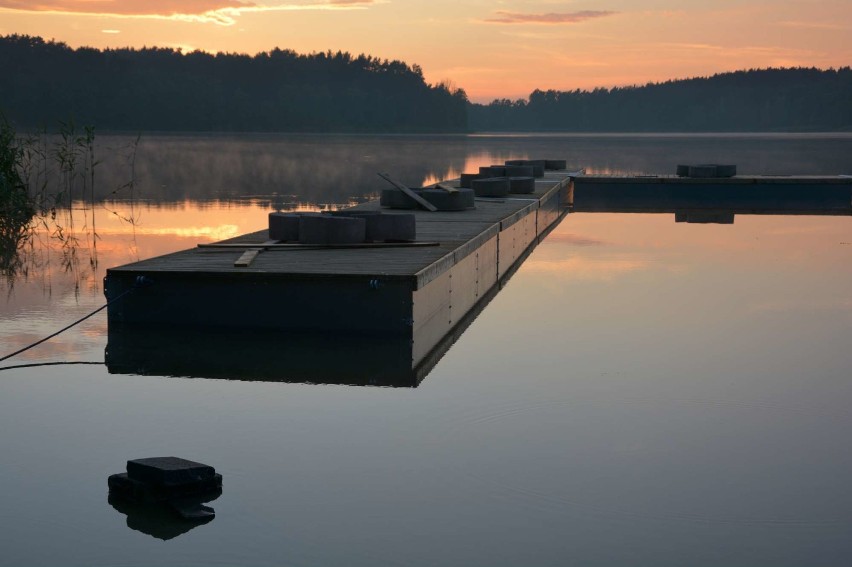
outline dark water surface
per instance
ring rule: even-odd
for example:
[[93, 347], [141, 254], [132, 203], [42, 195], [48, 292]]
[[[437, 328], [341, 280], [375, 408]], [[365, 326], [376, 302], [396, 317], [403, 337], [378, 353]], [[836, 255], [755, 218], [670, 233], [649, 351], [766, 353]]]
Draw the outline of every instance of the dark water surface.
[[[675, 223], [672, 214], [574, 213], [564, 219], [417, 388], [386, 388], [108, 374], [103, 365], [49, 366], [0, 371], [0, 565], [848, 565], [852, 560], [852, 454], [847, 447], [852, 415], [852, 218], [821, 216], [737, 216], [733, 225]], [[0, 357], [103, 305], [101, 277], [111, 266], [262, 228], [268, 210], [338, 205], [369, 198], [383, 188], [375, 171], [388, 171], [412, 186], [511, 158], [551, 156], [595, 172], [670, 173], [677, 162], [734, 162], [742, 173], [852, 174], [852, 136], [742, 136], [240, 137], [143, 136], [137, 153], [135, 199], [121, 192], [97, 208], [97, 263], [81, 210], [75, 213], [80, 246], [62, 248], [42, 230], [14, 274], [0, 275]], [[213, 464], [225, 479], [212, 523], [150, 536], [107, 502], [106, 477], [123, 469], [126, 459], [171, 454]], [[105, 360], [106, 320], [104, 311], [73, 330], [4, 364]], [[122, 137], [104, 137], [99, 187], [104, 195], [128, 179]], [[329, 342], [327, 357], [346, 349]], [[287, 359], [281, 360], [281, 380], [288, 379]]]

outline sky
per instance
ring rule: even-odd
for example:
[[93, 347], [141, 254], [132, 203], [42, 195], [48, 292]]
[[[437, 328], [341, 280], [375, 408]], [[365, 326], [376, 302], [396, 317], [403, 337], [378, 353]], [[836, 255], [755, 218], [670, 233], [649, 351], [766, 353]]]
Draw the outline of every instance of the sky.
[[61, 41], [75, 47], [128, 47], [156, 46], [195, 50], [255, 53], [279, 47], [305, 53], [330, 50], [363, 53], [420, 65], [428, 83], [446, 81], [465, 90], [472, 101], [487, 102], [496, 98], [524, 98], [535, 89], [571, 90], [630, 85], [751, 68], [789, 66], [839, 67], [852, 65], [852, 0], [247, 0], [0, 0], [0, 34], [28, 34]]

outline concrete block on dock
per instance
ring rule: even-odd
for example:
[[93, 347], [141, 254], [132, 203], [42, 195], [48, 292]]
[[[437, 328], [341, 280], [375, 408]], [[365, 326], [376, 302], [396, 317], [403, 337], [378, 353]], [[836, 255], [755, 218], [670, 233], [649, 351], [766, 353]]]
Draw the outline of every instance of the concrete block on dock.
[[269, 216], [268, 224], [269, 238], [273, 240], [298, 242], [299, 236], [299, 221], [300, 215], [295, 213], [291, 213], [271, 212]]
[[555, 160], [549, 159], [545, 161], [545, 170], [563, 170], [567, 169], [567, 160]]
[[493, 165], [489, 166], [483, 166], [479, 168], [481, 178], [502, 177], [506, 177], [506, 167], [498, 165]]
[[448, 192], [442, 189], [425, 189], [420, 192], [421, 196], [435, 206], [440, 211], [461, 211], [475, 206], [473, 189], [462, 188], [455, 192]]
[[333, 216], [329, 215], [311, 216], [304, 215], [300, 218], [299, 233], [299, 242], [303, 244], [327, 245], [334, 244], [353, 244], [365, 242], [366, 237], [366, 220], [362, 218]]
[[677, 176], [681, 177], [698, 178], [728, 178], [736, 176], [737, 172], [737, 165], [727, 164], [698, 164], [696, 165], [677, 165], [676, 172]]
[[373, 242], [391, 241], [390, 242], [412, 241], [416, 239], [416, 220], [414, 214], [383, 214], [379, 211], [342, 210], [331, 212], [332, 216], [363, 218], [366, 222], [366, 241]]
[[465, 188], [471, 188], [471, 181], [481, 178], [480, 174], [462, 173], [460, 176], [460, 187]]
[[546, 160], [526, 160], [525, 165], [533, 167], [533, 176], [537, 178], [543, 177], [546, 165]]
[[472, 189], [477, 197], [506, 197], [509, 193], [511, 184], [509, 179], [505, 177], [498, 177], [494, 178], [479, 179], [472, 182]]
[[[387, 188], [382, 190], [380, 198], [380, 206], [395, 209], [417, 209], [421, 207], [416, 201], [398, 189], [394, 188]], [[414, 191], [419, 193], [421, 189], [413, 189]]]
[[532, 166], [524, 165], [506, 165], [505, 168], [505, 174], [504, 176], [512, 178], [529, 177], [534, 177], [534, 169]]
[[515, 194], [529, 194], [535, 192], [535, 178], [531, 176], [525, 177], [509, 177], [510, 185], [509, 192]]

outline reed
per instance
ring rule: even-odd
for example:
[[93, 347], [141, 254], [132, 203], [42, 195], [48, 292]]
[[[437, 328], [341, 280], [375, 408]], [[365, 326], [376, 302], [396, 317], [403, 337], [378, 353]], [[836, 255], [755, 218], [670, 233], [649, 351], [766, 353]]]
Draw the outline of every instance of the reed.
[[0, 272], [11, 286], [18, 275], [27, 276], [33, 267], [46, 267], [58, 258], [62, 271], [73, 274], [77, 287], [84, 280], [96, 281], [80, 270], [94, 273], [98, 267], [97, 243], [100, 237], [97, 232], [97, 210], [101, 208], [135, 226], [136, 214], [133, 205], [136, 196], [135, 165], [139, 136], [129, 145], [128, 164], [130, 168], [130, 180], [113, 190], [108, 196], [130, 196], [131, 215], [120, 215], [100, 203], [96, 187], [98, 160], [96, 156], [95, 131], [90, 125], [79, 129], [72, 120], [60, 122], [55, 133], [48, 133], [46, 129], [20, 137], [12, 125], [0, 113]]

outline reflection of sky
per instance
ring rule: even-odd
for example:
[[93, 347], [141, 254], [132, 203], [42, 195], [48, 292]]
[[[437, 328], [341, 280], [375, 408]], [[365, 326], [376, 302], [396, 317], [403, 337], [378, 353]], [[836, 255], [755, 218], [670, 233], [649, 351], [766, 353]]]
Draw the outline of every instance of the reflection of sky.
[[[192, 247], [199, 243], [215, 241], [258, 230], [265, 226], [268, 208], [257, 204], [233, 205], [229, 204], [185, 202], [177, 206], [162, 207], [155, 205], [134, 206], [136, 225], [123, 220], [131, 217], [129, 202], [109, 202], [111, 214], [101, 210], [97, 211], [97, 251], [92, 249], [88, 239], [78, 230], [80, 244], [70, 270], [62, 263], [62, 243], [47, 236], [43, 227], [39, 228], [33, 241], [33, 248], [24, 254], [28, 271], [2, 283], [5, 296], [0, 305], [0, 313], [3, 323], [0, 333], [4, 351], [10, 352], [27, 345], [101, 306], [104, 301], [102, 282], [106, 270], [111, 267]], [[107, 316], [105, 311], [72, 330], [20, 356], [21, 360], [64, 359], [102, 359]]]
[[[764, 565], [845, 564], [852, 560], [849, 430], [852, 426], [849, 343], [852, 326], [852, 249], [848, 217], [737, 216], [734, 225], [675, 224], [673, 215], [570, 214], [544, 241], [416, 390], [107, 375], [99, 366], [14, 370], [0, 378], [0, 485], [4, 486], [0, 564], [53, 565], [57, 556], [77, 565], [268, 564], [280, 561], [314, 565], [441, 564], [488, 565]], [[131, 530], [106, 501], [106, 475], [120, 471], [128, 458], [172, 454], [210, 463], [224, 474], [225, 493], [216, 503], [216, 520], [164, 545]], [[146, 207], [133, 240], [132, 226], [106, 221], [95, 283], [110, 265], [188, 247], [210, 239], [219, 227], [236, 226], [240, 233], [262, 227], [267, 209], [245, 204], [184, 204], [179, 207]], [[74, 292], [72, 280], [51, 270], [52, 291], [19, 280], [3, 311], [2, 342], [25, 331], [34, 337], [102, 304], [101, 290]], [[22, 359], [103, 357], [105, 318], [101, 315]], [[65, 465], [60, 483], [55, 471]]]

